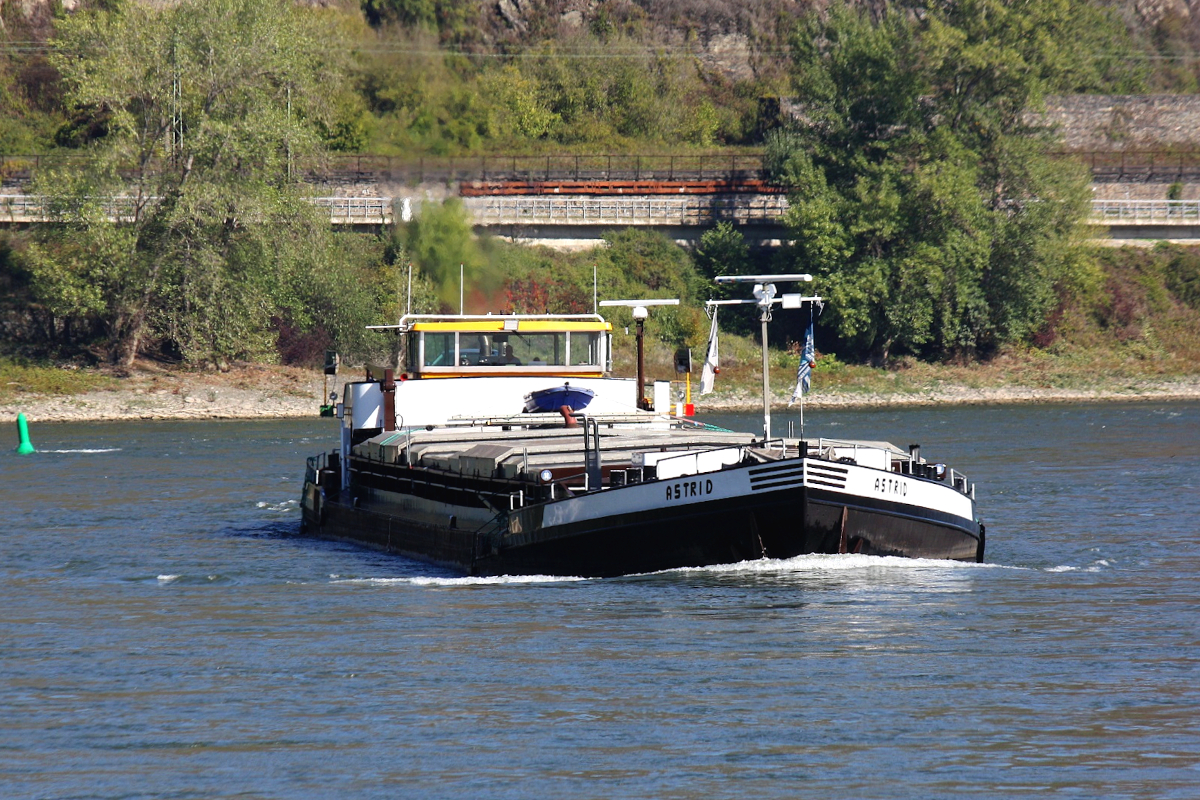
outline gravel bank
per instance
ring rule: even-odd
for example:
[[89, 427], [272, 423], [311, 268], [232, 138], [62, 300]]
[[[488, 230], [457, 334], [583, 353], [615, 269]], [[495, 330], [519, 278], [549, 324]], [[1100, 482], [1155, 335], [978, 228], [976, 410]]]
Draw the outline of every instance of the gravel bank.
[[[21, 395], [0, 405], [0, 419], [13, 419], [22, 411], [33, 422], [126, 420], [145, 419], [229, 419], [315, 417], [325, 391], [322, 376], [312, 371], [276, 367], [244, 366], [228, 373], [183, 373], [171, 371], [140, 372], [121, 381], [118, 388], [60, 397]], [[1023, 386], [980, 388], [944, 384], [917, 392], [878, 394], [816, 391], [806, 397], [806, 408], [892, 407], [965, 404], [970, 405], [1061, 402], [1200, 399], [1200, 376], [1166, 381], [1125, 381], [1084, 389], [1035, 388]], [[760, 395], [745, 392], [712, 395], [696, 402], [698, 412], [761, 409]], [[786, 408], [787, 395], [775, 396], [777, 408]], [[340, 392], [341, 381], [329, 385]]]

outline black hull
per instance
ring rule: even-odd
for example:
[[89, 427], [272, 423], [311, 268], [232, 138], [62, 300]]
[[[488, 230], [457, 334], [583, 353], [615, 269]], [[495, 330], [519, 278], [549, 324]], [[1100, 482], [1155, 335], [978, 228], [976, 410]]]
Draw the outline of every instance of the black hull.
[[525, 532], [502, 531], [498, 525], [488, 525], [478, 532], [427, 524], [334, 501], [303, 508], [305, 532], [324, 538], [354, 542], [477, 575], [534, 574], [606, 577], [684, 567], [698, 567], [765, 558], [789, 558], [797, 555], [851, 553], [968, 561], [983, 560], [982, 528], [976, 523], [901, 506], [886, 501], [844, 495], [837, 492], [798, 487], [790, 489], [629, 513], [619, 512], [572, 524], [533, 527]]

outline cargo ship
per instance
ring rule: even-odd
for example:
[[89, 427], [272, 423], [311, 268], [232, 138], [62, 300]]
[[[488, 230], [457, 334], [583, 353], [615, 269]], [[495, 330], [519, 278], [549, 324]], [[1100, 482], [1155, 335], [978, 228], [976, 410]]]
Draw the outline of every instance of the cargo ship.
[[612, 325], [599, 315], [406, 315], [392, 328], [403, 344], [396, 368], [368, 369], [363, 379], [347, 383], [333, 409], [341, 427], [339, 448], [309, 458], [302, 497], [302, 529], [309, 535], [361, 544], [472, 575], [543, 575], [604, 577], [817, 553], [851, 553], [975, 561], [984, 558], [984, 528], [976, 515], [974, 485], [961, 473], [923, 457], [919, 447], [825, 438], [772, 437], [768, 418], [761, 434], [730, 431], [686, 416], [671, 398], [669, 381], [645, 381], [640, 348], [645, 307], [634, 307], [640, 346], [636, 379], [612, 376]]

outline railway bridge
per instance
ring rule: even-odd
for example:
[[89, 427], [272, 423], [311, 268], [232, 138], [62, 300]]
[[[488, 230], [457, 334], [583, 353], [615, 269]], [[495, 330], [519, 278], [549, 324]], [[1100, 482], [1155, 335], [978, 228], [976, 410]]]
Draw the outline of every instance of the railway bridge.
[[[369, 156], [343, 156], [318, 164], [297, 164], [297, 175], [314, 189], [313, 204], [328, 210], [332, 225], [360, 229], [382, 228], [418, 209], [431, 187], [461, 196], [478, 229], [516, 241], [539, 243], [566, 249], [593, 246], [608, 229], [627, 227], [653, 227], [684, 244], [694, 244], [705, 230], [724, 220], [737, 224], [752, 246], [776, 246], [787, 239], [783, 219], [788, 207], [784, 189], [769, 183], [762, 154], [708, 155], [614, 155], [489, 156], [478, 158], [409, 159]], [[1062, 153], [1083, 162], [1092, 173], [1095, 196], [1091, 218], [1097, 237], [1115, 241], [1200, 240], [1200, 199], [1160, 199], [1171, 191], [1200, 184], [1200, 151]], [[64, 163], [61, 158], [0, 156], [0, 174], [9, 188], [0, 197], [0, 225], [32, 225], [52, 219], [44, 199], [20, 191], [40, 168]], [[133, 212], [133, 198], [113, 197], [105, 202], [109, 219], [127, 219]]]

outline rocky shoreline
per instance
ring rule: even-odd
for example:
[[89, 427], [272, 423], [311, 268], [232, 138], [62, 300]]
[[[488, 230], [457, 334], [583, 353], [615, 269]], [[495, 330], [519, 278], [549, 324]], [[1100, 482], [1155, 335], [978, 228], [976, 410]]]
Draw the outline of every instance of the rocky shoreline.
[[[326, 391], [322, 377], [314, 372], [274, 367], [245, 367], [233, 374], [161, 372], [122, 379], [120, 387], [67, 396], [22, 395], [0, 404], [0, 419], [14, 419], [23, 412], [30, 422], [61, 422], [188, 419], [250, 419], [315, 417]], [[1074, 402], [1200, 400], [1200, 375], [1170, 380], [1115, 381], [1092, 388], [1074, 389], [1016, 386], [981, 388], [941, 384], [917, 391], [882, 393], [815, 391], [806, 397], [806, 408], [905, 407], [940, 405], [989, 405]], [[754, 411], [762, 407], [759, 395], [747, 392], [719, 393], [695, 403], [698, 412]], [[774, 397], [780, 411], [786, 406], [786, 394]], [[329, 390], [341, 391], [341, 381], [329, 383]]]

